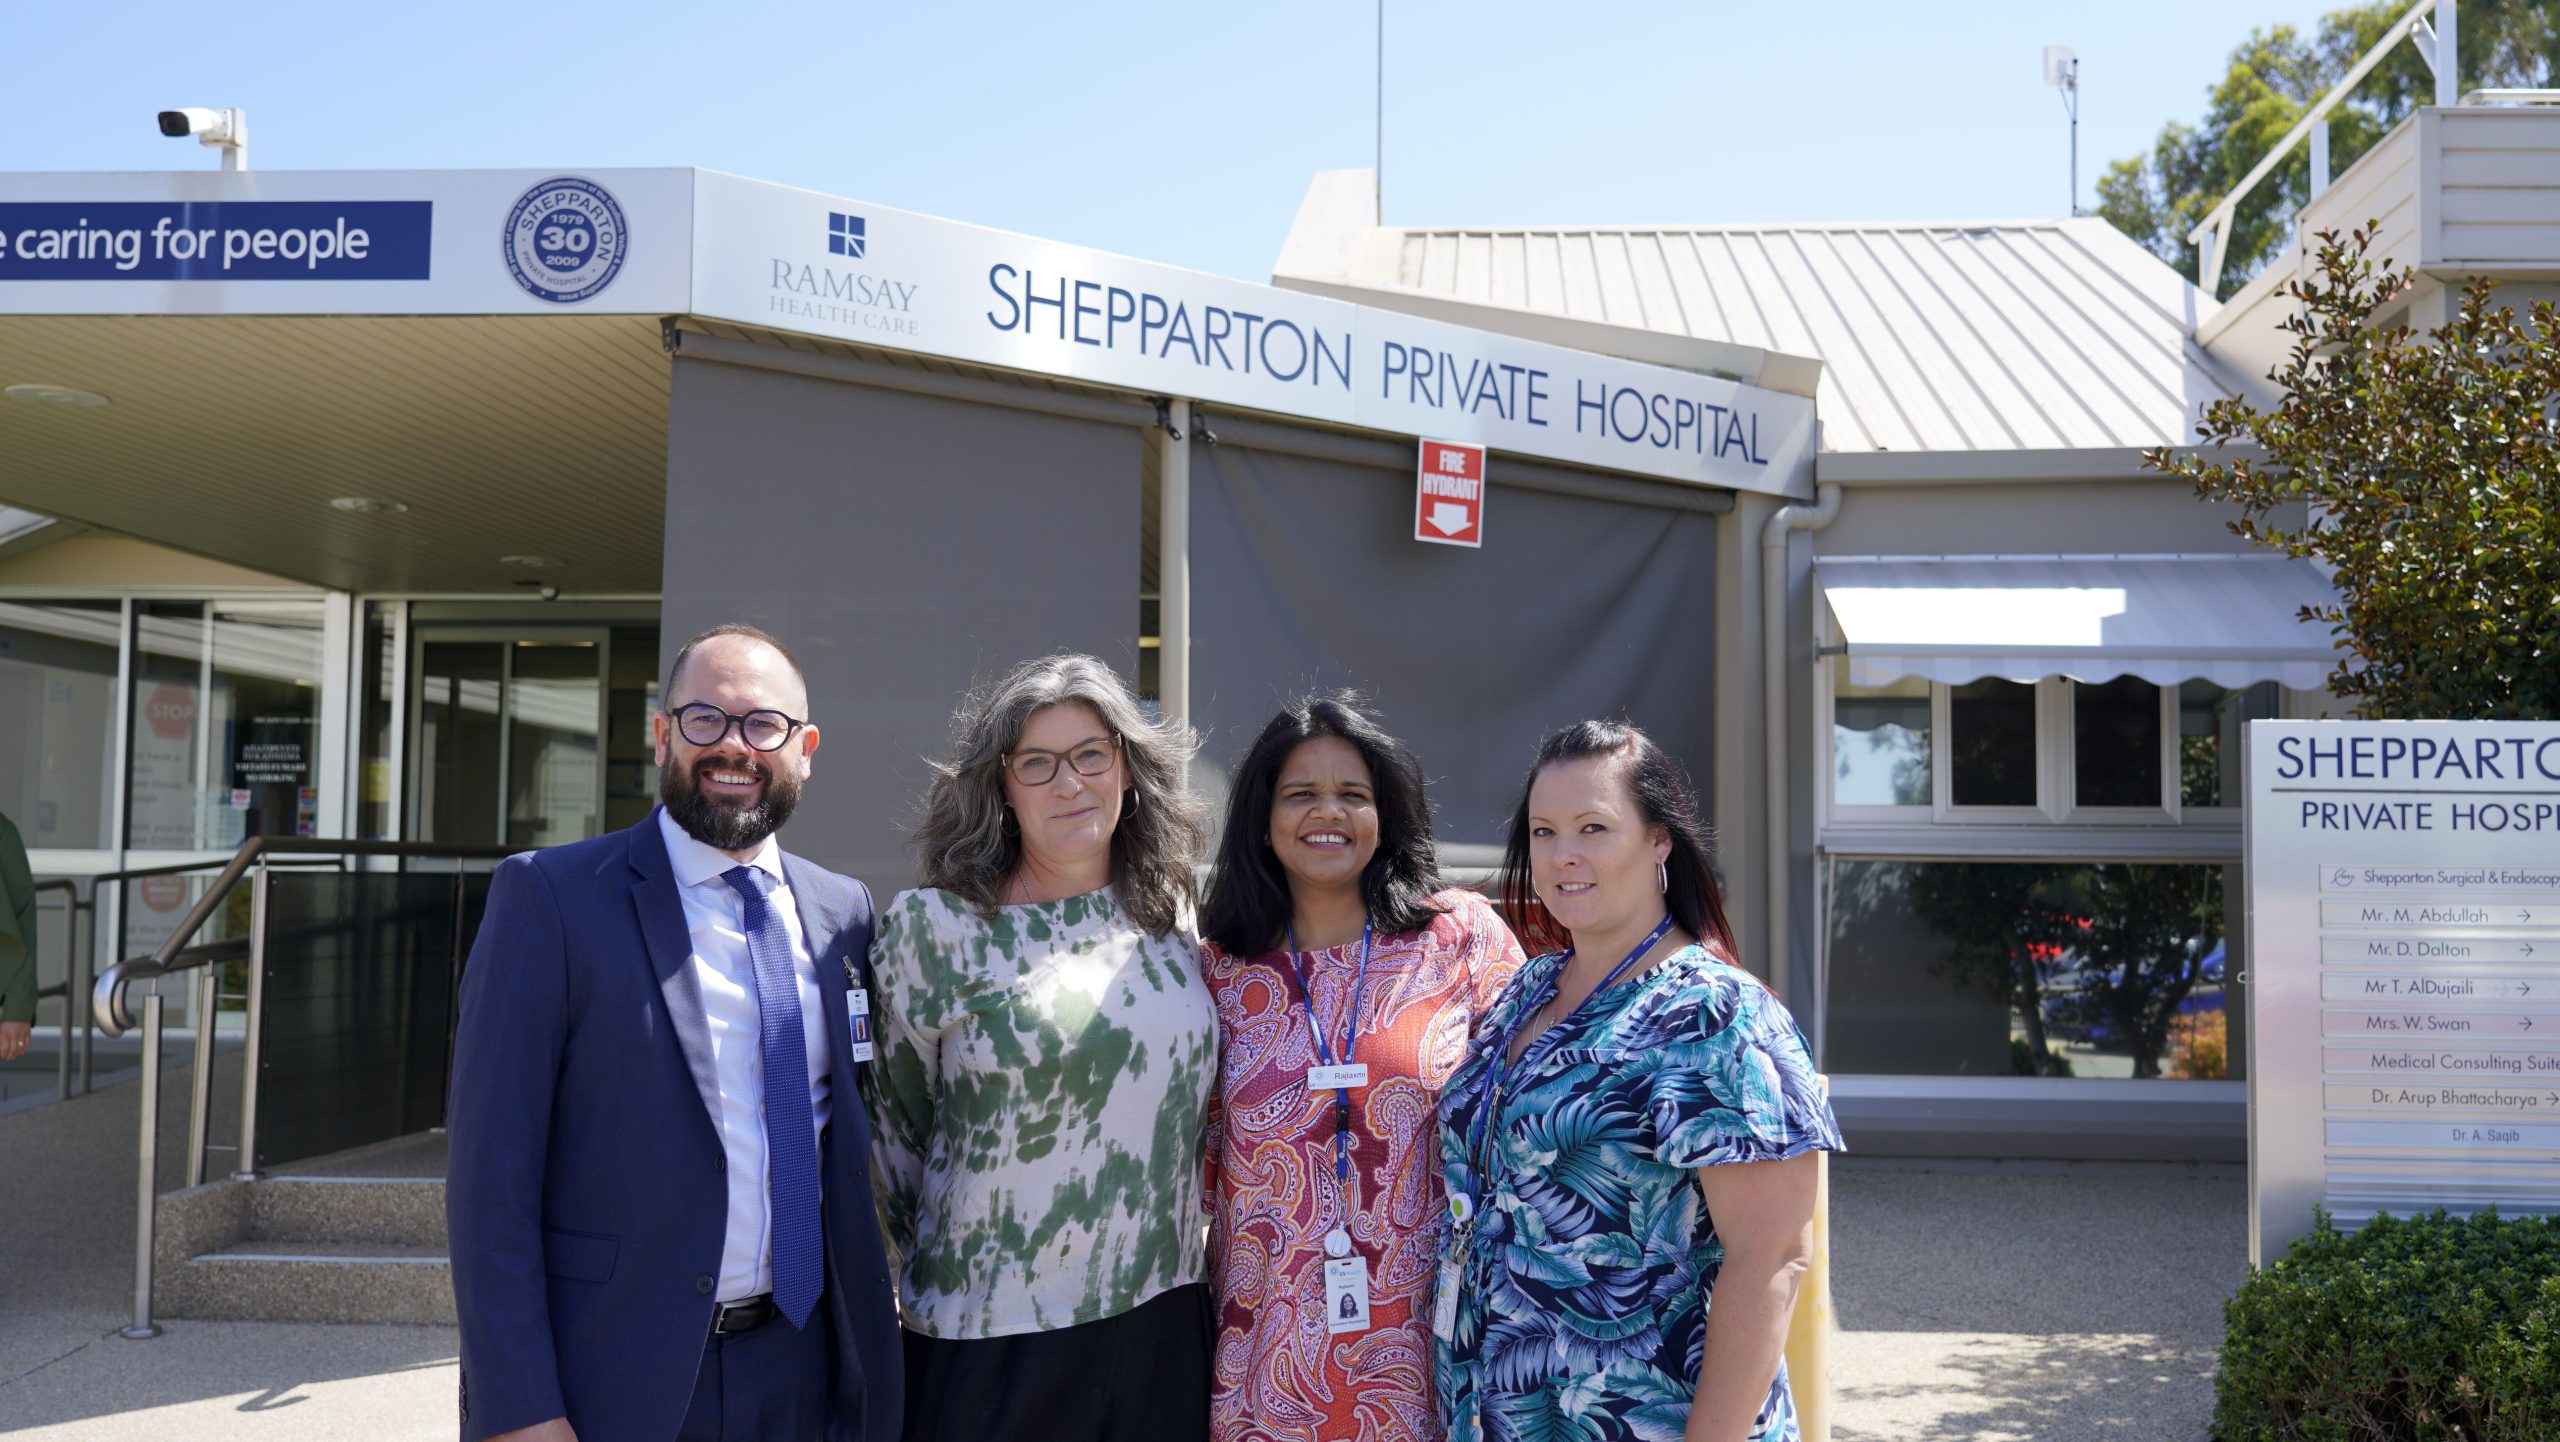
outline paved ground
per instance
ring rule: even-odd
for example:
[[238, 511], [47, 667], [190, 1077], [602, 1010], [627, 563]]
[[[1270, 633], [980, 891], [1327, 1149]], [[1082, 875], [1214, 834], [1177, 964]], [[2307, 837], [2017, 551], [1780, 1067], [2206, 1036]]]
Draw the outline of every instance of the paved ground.
[[[1836, 1442], [2197, 1442], [2205, 1429], [2221, 1300], [2245, 1273], [2244, 1186], [2236, 1168], [1886, 1163], [1848, 1160], [1834, 1174], [1834, 1419]], [[0, 1432], [28, 1442], [118, 1442], [452, 1438], [456, 1337], [452, 1329], [171, 1322], [161, 1339], [131, 1343], [114, 1334], [129, 1313], [137, 1087], [123, 1084], [71, 1102], [0, 1117]], [[184, 1073], [164, 1083], [164, 1174], [173, 1185], [183, 1134]]]
[[1834, 1175], [1834, 1292], [1840, 1332], [1833, 1345], [1834, 1437], [1846, 1442], [2197, 1442], [2208, 1419], [2223, 1300], [2246, 1276], [2245, 1183], [2239, 1168], [2114, 1165], [2044, 1166], [1847, 1162]]

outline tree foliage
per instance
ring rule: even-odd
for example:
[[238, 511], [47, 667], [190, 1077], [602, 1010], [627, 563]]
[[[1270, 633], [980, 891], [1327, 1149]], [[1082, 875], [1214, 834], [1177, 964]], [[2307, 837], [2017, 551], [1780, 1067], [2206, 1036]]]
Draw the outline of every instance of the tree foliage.
[[[2285, 324], [2294, 337], [2286, 362], [2271, 376], [2284, 400], [2267, 412], [2238, 397], [2213, 402], [2198, 433], [2211, 446], [2253, 442], [2265, 457], [2219, 460], [2155, 449], [2144, 457], [2153, 468], [2192, 480], [2201, 496], [2240, 507], [2231, 529], [2248, 539], [2330, 567], [2339, 600], [2304, 610], [2302, 619], [2327, 623], [2342, 653], [2329, 688], [2373, 718], [2548, 719], [2560, 714], [2560, 402], [2560, 316], [2545, 302], [2524, 316], [2494, 302], [2491, 282], [2474, 279], [2454, 320], [2421, 336], [2376, 317], [2414, 282], [2407, 269], [2378, 268], [2366, 258], [2371, 235], [2360, 231], [2343, 244], [2332, 232], [2318, 236], [2317, 274], [2284, 287], [2298, 308]], [[2299, 507], [2308, 515], [2299, 526], [2276, 518]]]
[[[2229, 56], [2220, 79], [2207, 89], [2208, 109], [2197, 123], [2169, 122], [2147, 153], [2113, 161], [2097, 182], [2098, 214], [2184, 274], [2195, 275], [2199, 256], [2186, 237], [2409, 8], [2410, 0], [2375, 0], [2329, 13], [2309, 38], [2288, 24], [2253, 31]], [[2560, 0], [2461, 0], [2457, 31], [2464, 88], [2541, 86], [2560, 70]], [[2414, 49], [2403, 43], [2392, 50], [2330, 116], [2332, 167], [2340, 173], [2420, 105], [2433, 103], [2434, 75]], [[2308, 146], [2301, 146], [2241, 201], [2225, 251], [2221, 295], [2232, 294], [2287, 245], [2294, 217], [2309, 198]]]
[[2221, 871], [2213, 866], [1950, 861], [1915, 866], [1908, 890], [1914, 910], [1944, 943], [1938, 966], [2006, 1003], [2019, 1026], [2019, 1070], [2031, 1075], [2072, 1075], [2070, 1063], [2052, 1048], [2052, 1027], [2060, 1026], [2131, 1058], [2136, 1077], [2158, 1077], [2184, 1004], [2206, 980], [2203, 960], [2223, 934]]

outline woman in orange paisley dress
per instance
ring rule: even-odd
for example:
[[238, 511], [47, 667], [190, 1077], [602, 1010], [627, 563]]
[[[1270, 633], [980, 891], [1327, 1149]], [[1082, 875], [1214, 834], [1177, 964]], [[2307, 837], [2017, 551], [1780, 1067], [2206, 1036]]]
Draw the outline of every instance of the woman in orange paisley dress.
[[1421, 765], [1350, 692], [1302, 697], [1266, 725], [1238, 769], [1226, 828], [1201, 914], [1205, 970], [1218, 1014], [1221, 1056], [1208, 1142], [1211, 1278], [1218, 1308], [1211, 1418], [1215, 1442], [1440, 1442], [1432, 1370], [1432, 1296], [1445, 1219], [1435, 1110], [1441, 1085], [1464, 1057], [1472, 1025], [1524, 959], [1512, 934], [1481, 895], [1440, 885]]

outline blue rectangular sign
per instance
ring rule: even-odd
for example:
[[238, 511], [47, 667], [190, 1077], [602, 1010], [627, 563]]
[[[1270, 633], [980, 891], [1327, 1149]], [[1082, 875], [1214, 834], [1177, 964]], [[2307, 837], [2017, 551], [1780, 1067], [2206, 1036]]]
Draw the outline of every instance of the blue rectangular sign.
[[232, 201], [228, 202], [0, 203], [0, 281], [352, 281], [429, 280], [433, 203], [425, 201]]

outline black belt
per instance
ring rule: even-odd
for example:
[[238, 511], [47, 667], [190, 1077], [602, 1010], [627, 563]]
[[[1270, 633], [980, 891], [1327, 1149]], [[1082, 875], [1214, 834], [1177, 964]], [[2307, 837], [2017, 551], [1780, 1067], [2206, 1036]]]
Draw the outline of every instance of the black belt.
[[780, 1314], [771, 1294], [767, 1293], [735, 1302], [720, 1304], [715, 1311], [712, 1330], [715, 1335], [733, 1335], [754, 1330], [775, 1319]]

